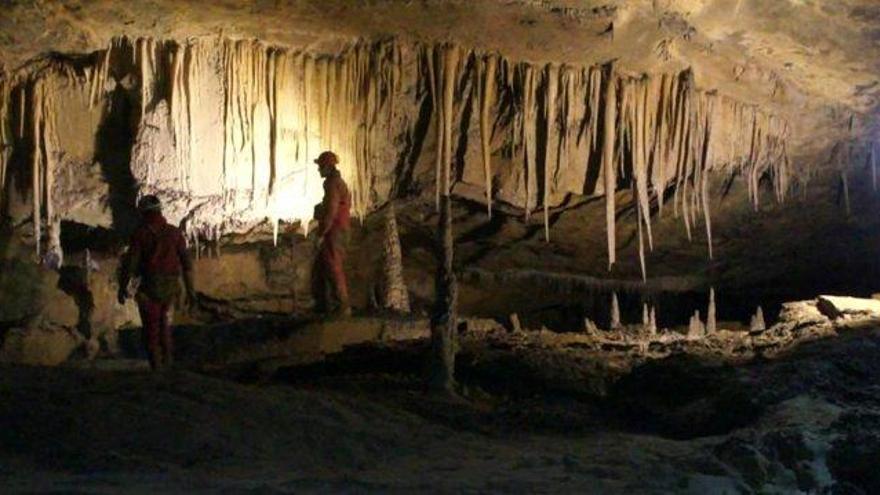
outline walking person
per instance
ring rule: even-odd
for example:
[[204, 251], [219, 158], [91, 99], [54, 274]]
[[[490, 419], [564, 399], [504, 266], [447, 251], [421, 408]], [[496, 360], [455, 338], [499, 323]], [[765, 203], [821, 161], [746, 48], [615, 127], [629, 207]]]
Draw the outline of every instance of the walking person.
[[138, 206], [142, 221], [132, 236], [128, 249], [120, 262], [118, 301], [122, 305], [130, 297], [128, 290], [129, 282], [132, 277], [140, 277], [140, 284], [135, 299], [138, 306], [143, 328], [143, 340], [152, 370], [158, 370], [172, 366], [174, 358], [173, 338], [169, 314], [173, 304], [180, 298], [180, 278], [183, 277], [187, 305], [195, 304], [196, 298], [193, 281], [193, 268], [183, 235], [179, 229], [169, 224], [162, 214], [160, 201], [155, 195], [146, 195], [139, 201]]

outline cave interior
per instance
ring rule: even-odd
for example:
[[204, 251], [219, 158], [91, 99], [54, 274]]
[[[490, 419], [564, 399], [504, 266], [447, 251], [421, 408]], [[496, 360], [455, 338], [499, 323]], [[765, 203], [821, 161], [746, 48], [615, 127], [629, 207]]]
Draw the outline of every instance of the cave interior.
[[[879, 184], [880, 6], [871, 0], [155, 0], [1, 0], [0, 5], [0, 425], [0, 480], [15, 493], [74, 490], [163, 492], [748, 493], [878, 493], [880, 450], [880, 199]], [[137, 201], [150, 194], [160, 198], [164, 217], [181, 231], [193, 263], [197, 304], [173, 309], [175, 368], [149, 371], [137, 303], [117, 301], [120, 262], [141, 219]], [[312, 274], [322, 251], [316, 206], [325, 194], [315, 157], [332, 149], [351, 194], [352, 227], [345, 265], [354, 315], [333, 319], [317, 314]]]

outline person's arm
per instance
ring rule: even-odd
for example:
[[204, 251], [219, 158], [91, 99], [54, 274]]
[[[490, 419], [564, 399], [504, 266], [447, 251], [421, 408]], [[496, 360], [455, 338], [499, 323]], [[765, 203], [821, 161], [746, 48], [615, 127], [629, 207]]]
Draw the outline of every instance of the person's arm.
[[323, 238], [331, 229], [339, 208], [339, 204], [341, 200], [338, 182], [335, 180], [325, 182], [325, 204], [323, 221], [321, 223], [322, 227], [321, 238]]
[[178, 233], [176, 250], [180, 261], [185, 288], [189, 302], [194, 302], [196, 297], [196, 293], [194, 285], [193, 268], [192, 259], [187, 249], [185, 240], [182, 234]]
[[129, 296], [128, 292], [128, 288], [130, 280], [140, 263], [142, 254], [142, 249], [140, 240], [137, 234], [133, 234], [127, 251], [122, 255], [118, 272], [118, 291], [117, 295], [119, 304], [124, 304], [126, 300]]

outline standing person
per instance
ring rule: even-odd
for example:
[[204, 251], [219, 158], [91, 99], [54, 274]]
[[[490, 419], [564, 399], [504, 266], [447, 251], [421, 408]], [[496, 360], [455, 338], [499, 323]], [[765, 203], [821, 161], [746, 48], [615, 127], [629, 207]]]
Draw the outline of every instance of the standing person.
[[141, 215], [141, 223], [132, 236], [129, 247], [120, 264], [118, 300], [122, 305], [129, 296], [128, 289], [129, 281], [132, 276], [140, 277], [140, 284], [136, 298], [143, 326], [143, 339], [152, 369], [156, 370], [173, 365], [173, 341], [169, 318], [170, 309], [180, 295], [180, 277], [183, 276], [188, 306], [195, 302], [192, 262], [187, 251], [184, 237], [179, 229], [167, 223], [161, 211], [161, 203], [155, 195], [146, 195], [138, 202], [138, 209]]
[[350, 191], [337, 168], [338, 156], [331, 151], [325, 151], [314, 161], [318, 166], [320, 175], [324, 180], [324, 198], [316, 210], [318, 223], [319, 247], [313, 270], [313, 292], [316, 302], [316, 311], [321, 312], [331, 312], [339, 316], [347, 317], [351, 315], [351, 309], [346, 278], [343, 265], [349, 237], [350, 223], [351, 196]]

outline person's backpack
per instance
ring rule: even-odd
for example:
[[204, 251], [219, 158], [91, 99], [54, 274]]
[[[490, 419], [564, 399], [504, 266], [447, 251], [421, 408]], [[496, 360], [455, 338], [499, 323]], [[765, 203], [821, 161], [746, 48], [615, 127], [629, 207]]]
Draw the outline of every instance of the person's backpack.
[[161, 225], [149, 225], [145, 227], [146, 237], [143, 247], [141, 267], [144, 275], [177, 275], [181, 273], [182, 269], [178, 251], [179, 245], [182, 241], [179, 231], [174, 227], [166, 223]]

